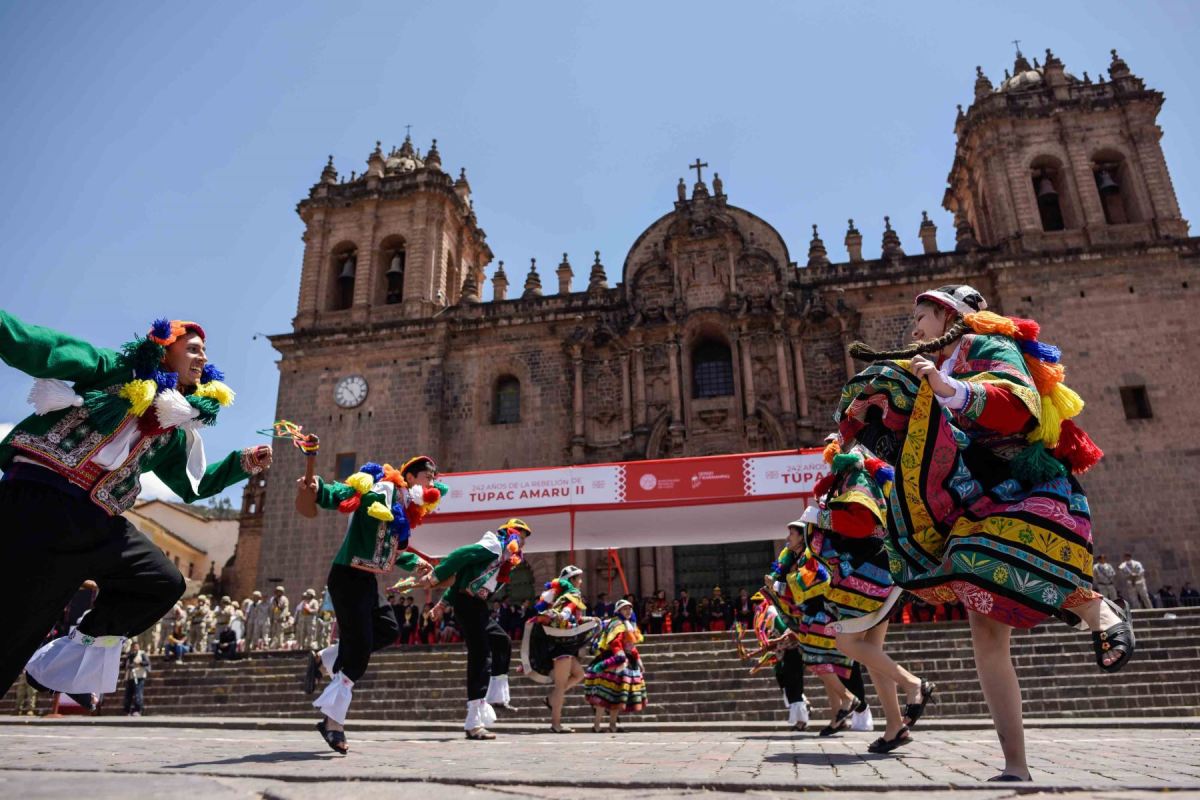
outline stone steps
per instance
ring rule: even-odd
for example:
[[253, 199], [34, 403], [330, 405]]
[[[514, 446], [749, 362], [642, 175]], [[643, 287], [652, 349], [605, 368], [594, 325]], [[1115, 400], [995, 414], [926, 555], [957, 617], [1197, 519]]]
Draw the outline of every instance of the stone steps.
[[[1094, 666], [1089, 635], [1057, 623], [1013, 634], [1013, 653], [1023, 684], [1024, 713], [1028, 716], [1175, 716], [1200, 714], [1200, 609], [1176, 609], [1177, 619], [1164, 619], [1161, 611], [1135, 612], [1139, 649], [1136, 659], [1118, 675], [1104, 675]], [[784, 717], [784, 704], [770, 670], [749, 676], [749, 663], [737, 659], [729, 633], [693, 633], [651, 637], [639, 648], [646, 660], [650, 705], [637, 719], [647, 722], [697, 722], [777, 721]], [[179, 664], [157, 659], [146, 693], [147, 708], [156, 715], [312, 717], [311, 697], [299, 690], [307, 659], [303, 652], [252, 653], [237, 662], [216, 661], [209, 655], [187, 656]], [[459, 721], [463, 713], [465, 656], [462, 644], [390, 648], [373, 655], [370, 673], [357, 686], [354, 715], [364, 719]], [[978, 686], [968, 629], [965, 623], [934, 623], [891, 628], [886, 650], [907, 668], [938, 683], [937, 701], [929, 713], [946, 719], [988, 715]], [[522, 711], [502, 717], [508, 721], [541, 723], [549, 714], [542, 704], [547, 687], [514, 674], [511, 679], [513, 701]], [[577, 689], [567, 701], [566, 718], [580, 723], [593, 714]], [[806, 682], [816, 715], [824, 714], [825, 697], [818, 680], [810, 677]], [[0, 713], [11, 713], [15, 702], [12, 691], [0, 703]], [[108, 704], [119, 710], [120, 692]]]

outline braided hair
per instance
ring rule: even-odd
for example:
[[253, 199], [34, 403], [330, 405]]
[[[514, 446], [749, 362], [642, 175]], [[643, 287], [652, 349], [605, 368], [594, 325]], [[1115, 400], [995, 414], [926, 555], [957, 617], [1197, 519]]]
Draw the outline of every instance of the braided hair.
[[955, 320], [943, 335], [931, 340], [915, 342], [904, 347], [892, 350], [876, 350], [862, 342], [853, 342], [849, 347], [850, 356], [860, 360], [871, 362], [910, 358], [918, 354], [935, 353], [958, 340], [971, 330], [961, 316], [957, 316]]

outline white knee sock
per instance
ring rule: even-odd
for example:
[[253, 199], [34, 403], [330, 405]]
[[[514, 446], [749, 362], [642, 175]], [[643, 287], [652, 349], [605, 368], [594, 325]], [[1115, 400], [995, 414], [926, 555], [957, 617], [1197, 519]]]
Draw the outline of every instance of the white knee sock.
[[355, 683], [339, 672], [334, 674], [331, 681], [319, 697], [313, 702], [313, 706], [318, 709], [326, 716], [338, 723], [344, 725], [349, 706], [352, 699], [352, 688]]
[[334, 667], [339, 651], [339, 644], [334, 644], [318, 652], [318, 654], [327, 674], [334, 675]]
[[35, 681], [52, 690], [74, 694], [102, 694], [115, 692], [120, 671], [122, 646], [126, 637], [116, 636], [93, 637], [80, 633], [76, 627], [67, 636], [54, 639], [36, 651], [26, 666], [26, 671]]
[[500, 675], [490, 677], [488, 692], [485, 699], [488, 704], [495, 704], [508, 705], [510, 701], [510, 695], [509, 684], [507, 675]]

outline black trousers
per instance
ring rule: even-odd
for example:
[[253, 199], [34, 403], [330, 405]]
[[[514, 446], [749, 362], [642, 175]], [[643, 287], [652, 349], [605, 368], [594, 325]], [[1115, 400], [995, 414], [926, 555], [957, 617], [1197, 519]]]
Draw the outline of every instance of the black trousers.
[[789, 705], [801, 701], [804, 694], [804, 666], [803, 657], [799, 648], [785, 649], [782, 659], [776, 664], [775, 671], [776, 680], [784, 692]]
[[[456, 620], [461, 627], [468, 654], [467, 661], [467, 701], [479, 700], [486, 697], [492, 671], [492, 645], [489, 630], [491, 619], [486, 601], [457, 591], [451, 600]], [[511, 640], [508, 645], [511, 651]]]
[[848, 678], [839, 678], [843, 684], [856, 698], [860, 704], [866, 702], [866, 697], [864, 680], [862, 674], [862, 667], [856, 660], [853, 664]]
[[392, 644], [398, 636], [399, 627], [391, 606], [380, 598], [374, 573], [335, 563], [330, 569], [327, 585], [339, 628], [339, 648], [333, 671], [339, 672], [356, 683], [365, 673], [372, 653]]
[[62, 613], [63, 609], [85, 580], [95, 580], [99, 589], [95, 604], [78, 629], [90, 636], [134, 636], [156, 624], [185, 592], [184, 578], [162, 551], [123, 517], [113, 517], [91, 502], [37, 482], [11, 479], [0, 481], [0, 607], [17, 611], [6, 627], [6, 642], [0, 653], [0, 694], [7, 691]]
[[486, 632], [488, 639], [491, 661], [489, 675], [494, 676], [507, 675], [510, 665], [512, 649], [512, 642], [510, 637], [495, 618], [489, 616]]

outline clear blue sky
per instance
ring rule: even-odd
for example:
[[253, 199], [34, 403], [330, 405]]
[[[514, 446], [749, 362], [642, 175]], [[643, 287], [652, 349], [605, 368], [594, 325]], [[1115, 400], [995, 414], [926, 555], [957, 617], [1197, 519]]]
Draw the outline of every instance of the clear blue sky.
[[[686, 2], [357, 2], [161, 3], [9, 2], [0, 3], [0, 171], [7, 194], [0, 225], [0, 306], [30, 321], [57, 327], [104, 345], [117, 345], [161, 315], [200, 320], [210, 331], [209, 352], [240, 396], [207, 437], [209, 456], [256, 441], [253, 431], [272, 422], [277, 381], [273, 349], [254, 333], [289, 330], [298, 292], [302, 226], [294, 211], [331, 153], [341, 173], [362, 169], [376, 139], [399, 145], [409, 123], [422, 150], [436, 137], [448, 172], [466, 166], [480, 223], [513, 282], [521, 283], [530, 257], [537, 257], [547, 286], [563, 250], [570, 253], [579, 287], [598, 248], [614, 282], [629, 246], [648, 225], [672, 206], [676, 181], [698, 155], [722, 175], [730, 202], [755, 212], [781, 231], [795, 260], [803, 261], [812, 223], [818, 223], [833, 257], [841, 260], [846, 218], [854, 217], [871, 253], [876, 253], [886, 213], [911, 251], [923, 208], [937, 221], [942, 248], [954, 243], [949, 217], [939, 206], [953, 153], [955, 103], [970, 104], [976, 63], [996, 82], [1013, 61], [1013, 38], [1032, 59], [1050, 46], [1076, 76], [1106, 70], [1111, 47], [1168, 100], [1160, 119], [1164, 146], [1185, 217], [1199, 224], [1200, 57], [1195, 46], [1200, 10], [1195, 2], [916, 3]], [[0, 364], [0, 425], [24, 417], [29, 378]]]

